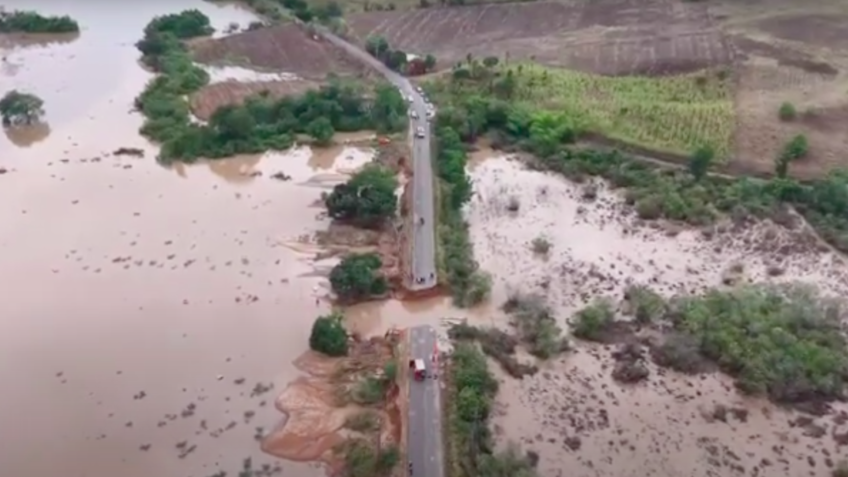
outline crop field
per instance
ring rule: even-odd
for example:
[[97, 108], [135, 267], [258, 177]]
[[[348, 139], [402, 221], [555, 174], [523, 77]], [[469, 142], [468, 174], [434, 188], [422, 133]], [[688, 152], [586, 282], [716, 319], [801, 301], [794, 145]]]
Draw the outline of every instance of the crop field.
[[316, 89], [321, 85], [317, 83], [304, 80], [294, 79], [292, 80], [264, 81], [248, 82], [229, 81], [210, 84], [193, 94], [190, 98], [190, 106], [193, 113], [197, 118], [206, 121], [220, 106], [241, 104], [247, 97], [266, 92], [271, 96], [277, 98], [289, 95], [296, 95], [301, 94], [311, 89]]
[[261, 69], [292, 73], [309, 80], [322, 81], [329, 72], [341, 76], [360, 76], [366, 74], [364, 67], [330, 44], [311, 36], [297, 25], [290, 23], [283, 25], [245, 32], [219, 39], [204, 41], [192, 45], [195, 59], [199, 62], [210, 64], [236, 64]]
[[519, 99], [535, 108], [567, 113], [573, 116], [586, 131], [599, 134], [607, 138], [651, 150], [687, 156], [699, 146], [708, 144], [715, 149], [717, 159], [727, 159], [732, 150], [735, 121], [731, 83], [721, 71], [705, 71], [684, 75], [655, 78], [643, 77], [612, 77], [572, 71], [547, 68], [535, 65], [522, 65], [521, 69], [512, 67], [517, 81], [516, 94]]
[[529, 59], [550, 66], [561, 66], [594, 73], [614, 75], [637, 74], [673, 74], [699, 70], [708, 67], [727, 64], [733, 61], [731, 51], [721, 32], [714, 27], [707, 7], [701, 3], [684, 3], [674, 0], [611, 0], [605, 1], [570, 3], [562, 2], [542, 2], [478, 5], [459, 7], [432, 8], [407, 11], [370, 12], [351, 16], [347, 22], [356, 37], [364, 39], [371, 35], [383, 35], [393, 47], [417, 54], [433, 54], [442, 68], [448, 68], [468, 55], [479, 57], [492, 55], [511, 60]]
[[[346, 13], [357, 13], [373, 11], [391, 11], [421, 9], [422, 5], [422, 0], [344, 0], [341, 4]], [[507, 3], [516, 0], [465, 0], [466, 5], [498, 3]], [[423, 5], [429, 5], [431, 9], [440, 6], [444, 0], [423, 0]], [[315, 5], [324, 5], [334, 0], [308, 0], [309, 3]], [[533, 0], [523, 0], [526, 1], [535, 1]]]

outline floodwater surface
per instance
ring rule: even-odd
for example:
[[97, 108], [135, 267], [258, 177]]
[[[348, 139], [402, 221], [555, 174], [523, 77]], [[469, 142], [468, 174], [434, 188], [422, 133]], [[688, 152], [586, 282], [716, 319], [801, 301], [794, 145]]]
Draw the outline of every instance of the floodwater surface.
[[[3, 285], [0, 319], [0, 379], [4, 384], [0, 425], [11, 432], [0, 449], [0, 474], [45, 477], [57, 475], [146, 477], [157, 475], [205, 477], [221, 470], [235, 476], [246, 458], [302, 477], [323, 474], [317, 467], [277, 460], [260, 452], [258, 440], [282, 419], [273, 404], [277, 393], [298, 374], [291, 362], [305, 350], [313, 317], [328, 312], [323, 278], [313, 276], [311, 237], [328, 224], [317, 204], [321, 193], [371, 156], [371, 151], [340, 147], [315, 159], [309, 149], [165, 168], [155, 163], [156, 150], [136, 134], [142, 118], [132, 112], [132, 101], [152, 76], [138, 65], [134, 43], [152, 16], [196, 7], [209, 15], [217, 28], [256, 19], [245, 10], [193, 0], [172, 2], [111, 3], [38, 1], [42, 13], [72, 15], [83, 27], [79, 38], [52, 42], [4, 38], [0, 85], [32, 92], [44, 99], [49, 127], [18, 130], [0, 138], [0, 279]], [[110, 154], [121, 146], [144, 150], [144, 158]], [[5, 1], [6, 9], [32, 7], [32, 2]]]

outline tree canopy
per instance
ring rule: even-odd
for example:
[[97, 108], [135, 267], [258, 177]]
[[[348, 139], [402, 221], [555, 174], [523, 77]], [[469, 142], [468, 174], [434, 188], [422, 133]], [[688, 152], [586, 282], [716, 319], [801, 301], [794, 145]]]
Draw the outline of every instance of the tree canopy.
[[72, 33], [79, 32], [79, 24], [69, 16], [43, 16], [34, 11], [13, 11], [4, 13], [0, 11], [0, 32], [5, 33]]
[[44, 114], [43, 105], [43, 101], [35, 95], [20, 92], [16, 90], [12, 90], [4, 95], [0, 102], [0, 117], [2, 117], [2, 122], [5, 126], [23, 124], [31, 124], [39, 121]]
[[387, 279], [378, 273], [383, 263], [379, 256], [372, 253], [366, 254], [353, 254], [346, 257], [337, 265], [333, 268], [330, 274], [330, 281], [332, 289], [341, 301], [350, 302], [360, 301], [386, 292], [388, 288]]
[[313, 324], [309, 340], [310, 349], [331, 356], [343, 356], [347, 354], [348, 350], [347, 332], [342, 323], [343, 316], [337, 312], [332, 314], [318, 317]]
[[385, 219], [394, 215], [397, 207], [397, 200], [395, 194], [398, 184], [397, 180], [391, 171], [378, 165], [370, 165], [355, 174], [346, 183], [335, 186], [332, 192], [324, 199], [329, 214], [333, 219], [354, 222], [363, 226], [378, 226]]

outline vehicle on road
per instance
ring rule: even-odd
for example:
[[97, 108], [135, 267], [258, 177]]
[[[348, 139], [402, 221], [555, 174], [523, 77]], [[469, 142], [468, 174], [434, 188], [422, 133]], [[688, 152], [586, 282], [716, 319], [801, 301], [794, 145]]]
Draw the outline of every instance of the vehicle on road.
[[418, 119], [419, 117], [418, 113], [414, 110], [411, 110], [410, 113], [410, 117], [414, 119]]
[[426, 368], [425, 363], [423, 359], [410, 359], [409, 364], [411, 370], [413, 370], [414, 379], [418, 381], [423, 381], [426, 377]]
[[417, 127], [416, 130], [416, 134], [415, 134], [417, 138], [421, 139], [425, 138], [425, 136], [424, 129], [421, 127]]
[[412, 103], [414, 102], [414, 97], [411, 95], [406, 98], [407, 102], [411, 104]]

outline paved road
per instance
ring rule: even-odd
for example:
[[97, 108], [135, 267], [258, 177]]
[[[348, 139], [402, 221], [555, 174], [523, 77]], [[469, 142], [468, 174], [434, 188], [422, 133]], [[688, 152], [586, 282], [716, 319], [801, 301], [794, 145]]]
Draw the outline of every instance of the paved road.
[[[410, 378], [408, 433], [407, 439], [408, 459], [412, 466], [412, 477], [444, 477], [442, 426], [442, 415], [440, 393], [440, 381], [430, 376], [422, 382]], [[429, 326], [417, 326], [409, 330], [410, 350], [410, 357], [424, 359], [428, 368], [428, 373], [436, 372], [431, 359], [435, 349], [437, 337], [435, 329]]]
[[[412, 237], [412, 277], [406, 277], [410, 280], [409, 288], [413, 290], [424, 290], [436, 286], [436, 247], [434, 203], [435, 205], [433, 166], [430, 125], [426, 118], [427, 109], [424, 97], [418, 93], [407, 78], [389, 69], [385, 65], [362, 49], [321, 27], [315, 29], [326, 39], [380, 73], [400, 90], [405, 97], [412, 97], [413, 101], [410, 106], [418, 115], [418, 120], [410, 119], [410, 133], [413, 144], [413, 179], [412, 186], [414, 222]], [[424, 139], [414, 137], [414, 131], [418, 127], [424, 128]], [[418, 218], [424, 218], [424, 224], [418, 224]], [[423, 282], [418, 282], [418, 278], [423, 278]]]

